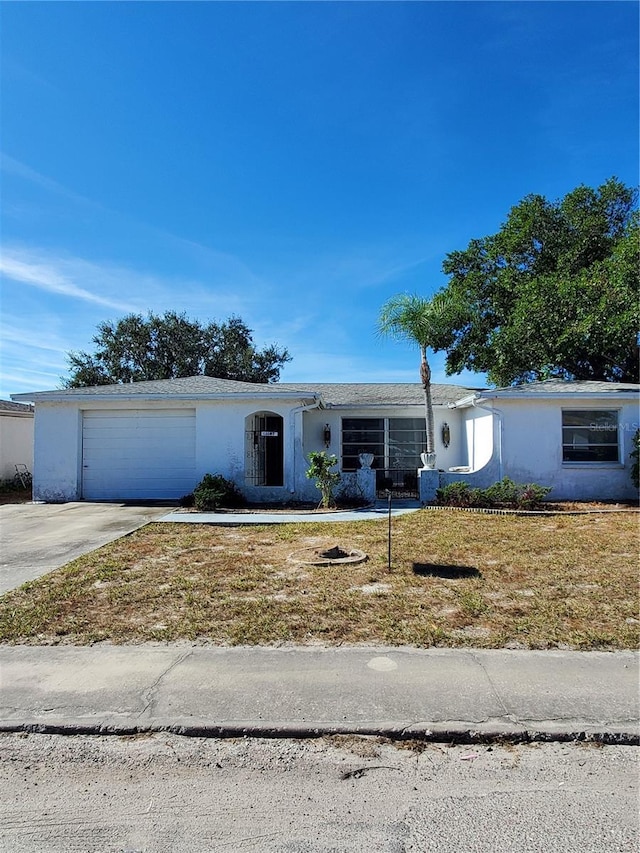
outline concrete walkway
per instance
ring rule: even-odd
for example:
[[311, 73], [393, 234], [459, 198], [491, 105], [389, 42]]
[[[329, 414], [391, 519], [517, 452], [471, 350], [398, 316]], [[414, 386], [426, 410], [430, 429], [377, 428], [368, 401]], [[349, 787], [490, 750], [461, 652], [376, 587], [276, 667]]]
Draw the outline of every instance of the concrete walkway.
[[[266, 511], [222, 512], [186, 512], [182, 510], [176, 510], [156, 519], [159, 522], [186, 523], [200, 523], [218, 525], [238, 525], [292, 523], [345, 522], [388, 519], [389, 512], [387, 502], [378, 502], [374, 506], [350, 510], [334, 510], [326, 512], [312, 511], [270, 512]], [[392, 517], [414, 512], [421, 508], [418, 501], [398, 501], [393, 504], [391, 511]]]
[[296, 737], [335, 733], [352, 733], [464, 742], [493, 738], [557, 740], [592, 739], [607, 743], [639, 743], [637, 652], [594, 652], [348, 647], [221, 648], [180, 643], [119, 646], [0, 646], [0, 731], [32, 731], [94, 734], [169, 731], [188, 735]]

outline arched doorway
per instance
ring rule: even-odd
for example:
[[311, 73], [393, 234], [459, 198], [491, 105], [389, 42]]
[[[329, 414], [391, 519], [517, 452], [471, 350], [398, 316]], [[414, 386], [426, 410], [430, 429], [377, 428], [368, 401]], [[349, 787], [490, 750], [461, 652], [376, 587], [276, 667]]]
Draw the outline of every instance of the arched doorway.
[[283, 486], [284, 482], [284, 437], [283, 432], [284, 422], [281, 416], [271, 412], [257, 412], [247, 417], [245, 421], [245, 477], [247, 484], [255, 486]]

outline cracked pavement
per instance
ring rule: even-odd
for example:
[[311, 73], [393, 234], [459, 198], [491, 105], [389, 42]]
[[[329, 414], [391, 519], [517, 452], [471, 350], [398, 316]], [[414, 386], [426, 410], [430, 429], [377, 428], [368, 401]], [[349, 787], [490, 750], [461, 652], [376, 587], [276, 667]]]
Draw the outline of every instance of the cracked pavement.
[[167, 644], [68, 646], [0, 646], [0, 732], [25, 730], [78, 733], [165, 731], [209, 736], [257, 735], [274, 737], [350, 733], [465, 741], [502, 737], [514, 740], [590, 739], [631, 744], [639, 742], [638, 705], [638, 653], [363, 647], [219, 647], [179, 643]]

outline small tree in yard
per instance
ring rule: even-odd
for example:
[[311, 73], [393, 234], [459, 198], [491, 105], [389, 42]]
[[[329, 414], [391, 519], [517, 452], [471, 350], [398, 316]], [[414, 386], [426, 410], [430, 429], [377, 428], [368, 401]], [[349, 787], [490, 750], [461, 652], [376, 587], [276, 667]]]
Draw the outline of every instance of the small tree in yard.
[[315, 479], [317, 488], [321, 491], [321, 501], [320, 506], [327, 508], [333, 504], [333, 491], [339, 482], [341, 477], [340, 472], [331, 470], [338, 462], [336, 455], [328, 455], [323, 451], [313, 452], [308, 455], [310, 466], [306, 473], [307, 479]]

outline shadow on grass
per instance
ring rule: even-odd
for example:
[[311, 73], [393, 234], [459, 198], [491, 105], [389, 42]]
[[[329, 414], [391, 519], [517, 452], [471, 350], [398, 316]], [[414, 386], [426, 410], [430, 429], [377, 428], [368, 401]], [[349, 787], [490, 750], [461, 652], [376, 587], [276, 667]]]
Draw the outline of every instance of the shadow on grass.
[[482, 577], [481, 573], [477, 568], [469, 566], [420, 563], [413, 563], [413, 572], [419, 576], [428, 577], [436, 577], [451, 580]]

